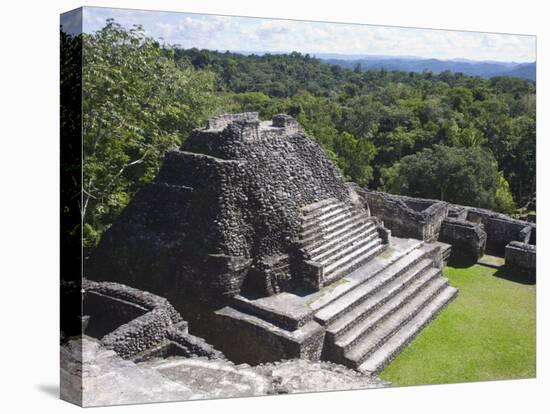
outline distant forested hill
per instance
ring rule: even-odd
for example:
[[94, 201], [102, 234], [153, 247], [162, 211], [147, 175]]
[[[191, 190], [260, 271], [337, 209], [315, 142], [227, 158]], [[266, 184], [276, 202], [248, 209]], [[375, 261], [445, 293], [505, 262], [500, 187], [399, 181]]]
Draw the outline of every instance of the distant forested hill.
[[[376, 70], [356, 65], [350, 68], [328, 63], [312, 56], [298, 53], [256, 55], [193, 49], [174, 49], [174, 58], [180, 64], [215, 73], [223, 111], [258, 111], [265, 120], [279, 111], [295, 116], [341, 168], [346, 178], [371, 187], [400, 193], [422, 195], [407, 184], [403, 161], [415, 163], [421, 171], [432, 171], [425, 188], [438, 185], [444, 177], [438, 177], [438, 172], [431, 170], [430, 154], [422, 150], [443, 146], [448, 149], [439, 149], [437, 155], [446, 154], [458, 181], [465, 183], [474, 175], [479, 177], [484, 165], [473, 168], [464, 157], [492, 163], [492, 169], [500, 174], [500, 178], [491, 178], [489, 186], [498, 187], [494, 195], [490, 195], [486, 207], [512, 212], [514, 204], [521, 206], [534, 196], [535, 188], [535, 82], [517, 77], [504, 76], [471, 76], [449, 70], [445, 66], [448, 62], [432, 60], [433, 70], [424, 70], [423, 65], [413, 58], [404, 59], [409, 65], [407, 70]], [[529, 66], [486, 62], [477, 66], [468, 61], [454, 61], [455, 68], [475, 70], [481, 75], [498, 69], [519, 74], [529, 70]], [[488, 158], [480, 154], [480, 150], [489, 153]], [[477, 203], [462, 198], [461, 203]], [[467, 149], [456, 152], [451, 147]], [[419, 155], [412, 160], [405, 157]]]
[[496, 76], [510, 76], [534, 80], [536, 79], [536, 63], [519, 63], [463, 60], [445, 60], [413, 58], [377, 57], [376, 56], [357, 59], [351, 58], [325, 57], [318, 55], [322, 62], [352, 69], [359, 66], [362, 70], [393, 70], [419, 73], [420, 72], [429, 71], [436, 74], [447, 71], [486, 78], [490, 78]]

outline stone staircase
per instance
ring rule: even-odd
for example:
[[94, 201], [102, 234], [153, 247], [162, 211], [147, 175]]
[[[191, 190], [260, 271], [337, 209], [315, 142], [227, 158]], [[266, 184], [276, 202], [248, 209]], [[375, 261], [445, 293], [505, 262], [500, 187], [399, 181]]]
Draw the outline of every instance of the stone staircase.
[[404, 255], [393, 263], [374, 274], [365, 269], [358, 269], [357, 273], [361, 272], [369, 276], [352, 288], [333, 297], [315, 310], [314, 319], [326, 329], [324, 352], [323, 358], [371, 374], [378, 374], [436, 315], [439, 311], [457, 295], [458, 291], [449, 285], [434, 261], [440, 246], [421, 244], [417, 248]]
[[[314, 289], [294, 292], [290, 291], [259, 298], [236, 295], [230, 305], [216, 312], [223, 329], [245, 329], [255, 351], [253, 358], [249, 349], [235, 354], [237, 359], [257, 363], [270, 360], [299, 358], [320, 359], [341, 364], [370, 375], [377, 375], [457, 295], [458, 290], [449, 285], [448, 280], [442, 276], [442, 267], [450, 247], [443, 243], [427, 243], [415, 239], [389, 238], [379, 220], [368, 215], [361, 206], [347, 205], [331, 197], [301, 208], [302, 220], [298, 245], [304, 266], [302, 276]], [[273, 271], [286, 269], [287, 261], [276, 259], [267, 266]]]
[[376, 218], [370, 217], [361, 207], [345, 204], [333, 198], [328, 198], [301, 208], [302, 220], [302, 225], [299, 244], [304, 259], [319, 267], [321, 274], [321, 285], [327, 285], [337, 280], [361, 266], [384, 250], [386, 246], [379, 236]]

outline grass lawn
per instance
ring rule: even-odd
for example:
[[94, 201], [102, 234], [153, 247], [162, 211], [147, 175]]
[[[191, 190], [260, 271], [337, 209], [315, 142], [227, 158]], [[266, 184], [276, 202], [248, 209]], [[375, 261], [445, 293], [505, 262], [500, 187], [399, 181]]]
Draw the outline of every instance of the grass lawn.
[[497, 269], [479, 265], [463, 268], [447, 266], [443, 272], [451, 284], [459, 289], [459, 296], [429, 325], [415, 339], [381, 374], [382, 379], [390, 381], [395, 385], [415, 385], [534, 377], [536, 372], [536, 285], [522, 284], [506, 278], [495, 276]]

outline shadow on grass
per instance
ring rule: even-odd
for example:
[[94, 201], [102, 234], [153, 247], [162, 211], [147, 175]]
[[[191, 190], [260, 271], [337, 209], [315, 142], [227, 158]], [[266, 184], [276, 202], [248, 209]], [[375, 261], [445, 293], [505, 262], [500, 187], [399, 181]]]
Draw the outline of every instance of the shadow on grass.
[[[510, 281], [527, 285], [532, 285], [536, 284], [536, 275], [520, 269], [508, 267], [503, 264], [494, 274], [494, 276], [500, 278]], [[455, 268], [462, 269], [468, 268], [478, 263], [474, 260], [462, 257], [451, 257], [448, 262], [447, 265]], [[479, 266], [485, 266], [487, 265], [481, 264]]]
[[514, 282], [523, 284], [528, 285], [532, 285], [536, 284], [536, 275], [518, 269], [506, 267], [507, 266], [502, 266], [494, 275], [497, 277]]
[[455, 268], [459, 268], [461, 269], [468, 268], [476, 264], [478, 260], [475, 260], [468, 258], [460, 256], [451, 256], [448, 261], [447, 265]]

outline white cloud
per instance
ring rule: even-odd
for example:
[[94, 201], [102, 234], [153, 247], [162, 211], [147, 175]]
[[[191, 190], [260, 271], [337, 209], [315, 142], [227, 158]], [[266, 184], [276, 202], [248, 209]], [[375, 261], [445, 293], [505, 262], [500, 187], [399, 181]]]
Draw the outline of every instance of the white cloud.
[[60, 23], [62, 30], [66, 33], [74, 36], [80, 34], [83, 30], [82, 26], [83, 22], [82, 13], [82, 9], [76, 9], [62, 14], [60, 18]]
[[222, 50], [269, 52], [284, 52], [356, 54], [401, 55], [446, 59], [461, 58], [477, 60], [513, 61], [522, 62], [535, 60], [535, 36], [408, 28], [268, 19], [162, 12], [85, 7], [83, 31], [90, 32], [101, 28], [110, 16], [124, 26], [130, 27], [134, 24], [141, 24], [149, 35], [158, 38], [163, 38], [165, 42], [182, 46]]

